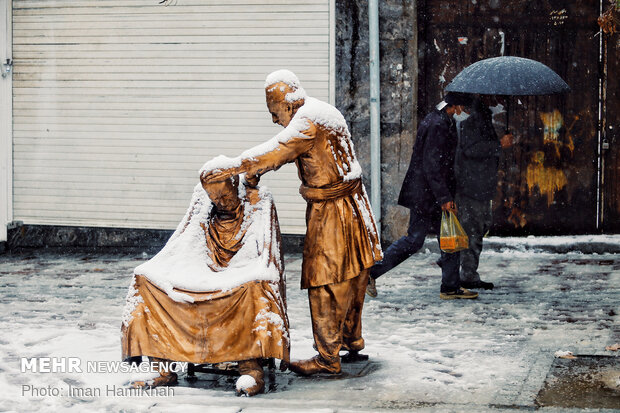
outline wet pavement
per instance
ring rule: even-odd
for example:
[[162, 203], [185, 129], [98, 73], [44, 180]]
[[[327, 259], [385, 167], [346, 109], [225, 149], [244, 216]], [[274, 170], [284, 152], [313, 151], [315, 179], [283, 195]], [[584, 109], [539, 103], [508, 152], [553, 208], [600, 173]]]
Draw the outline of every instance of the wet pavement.
[[[620, 411], [618, 353], [604, 348], [620, 341], [620, 254], [614, 249], [620, 238], [594, 239], [599, 244], [613, 246], [590, 254], [570, 249], [581, 240], [564, 237], [548, 241], [555, 249], [541, 247], [540, 239], [493, 239], [494, 245], [482, 254], [480, 271], [483, 279], [497, 284], [494, 291], [481, 291], [478, 300], [439, 301], [440, 272], [433, 242], [377, 282], [379, 297], [365, 301], [364, 334], [369, 362], [345, 366], [345, 374], [336, 379], [304, 378], [277, 370], [268, 374], [268, 392], [253, 398], [234, 397], [234, 378], [199, 373], [197, 382], [188, 382], [182, 373], [173, 395], [157, 397], [148, 396], [68, 395], [51, 396], [32, 393], [31, 388], [65, 388], [68, 384], [96, 389], [123, 385], [129, 378], [120, 374], [56, 372], [38, 373], [19, 371], [22, 357], [78, 357], [83, 360], [117, 360], [120, 356], [120, 318], [132, 270], [152, 254], [139, 251], [103, 253], [48, 251], [43, 250], [0, 255], [0, 327], [4, 333], [0, 338], [0, 411], [178, 411], [259, 412], [309, 411], [332, 412], [400, 410], [432, 412], [541, 410], [546, 411]], [[313, 356], [311, 328], [306, 292], [299, 289], [301, 261], [299, 254], [286, 254], [287, 292], [293, 359]], [[571, 351], [578, 359], [558, 359], [556, 352]]]
[[574, 359], [567, 359], [557, 358], [552, 365], [544, 385], [536, 399], [537, 404], [543, 406], [553, 406], [569, 408], [575, 407], [580, 408], [618, 408], [620, 404], [620, 357], [608, 356], [597, 356], [579, 355]]

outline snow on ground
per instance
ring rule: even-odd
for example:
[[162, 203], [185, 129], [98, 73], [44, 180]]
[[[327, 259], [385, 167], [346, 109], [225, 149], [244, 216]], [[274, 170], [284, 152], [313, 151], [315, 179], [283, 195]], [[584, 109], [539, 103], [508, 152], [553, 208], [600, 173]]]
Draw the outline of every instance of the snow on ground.
[[522, 251], [533, 250], [538, 251], [567, 252], [581, 252], [588, 253], [604, 251], [617, 253], [620, 252], [620, 234], [608, 234], [606, 235], [590, 235], [568, 236], [544, 236], [512, 237], [489, 237], [485, 238], [485, 243], [492, 248], [494, 247], [505, 250], [510, 249], [516, 249]]
[[[296, 378], [289, 373], [289, 384], [253, 398], [235, 398], [233, 381], [229, 389], [190, 388], [182, 377], [172, 396], [106, 396], [107, 385], [123, 389], [132, 374], [19, 372], [21, 357], [78, 357], [83, 361], [114, 361], [120, 358], [120, 323], [126, 293], [134, 267], [145, 261], [141, 253], [111, 254], [76, 253], [67, 255], [42, 252], [0, 255], [0, 331], [0, 411], [181, 411], [185, 412], [314, 411], [413, 409], [444, 411], [443, 406], [452, 406], [452, 411], [481, 411], [503, 406], [533, 406], [532, 399], [543, 379], [556, 351], [571, 351], [575, 354], [605, 354], [605, 346], [619, 340], [618, 315], [620, 311], [620, 254], [547, 253], [529, 249], [501, 249], [484, 251], [481, 261], [482, 278], [497, 284], [496, 291], [482, 292], [478, 301], [439, 301], [440, 270], [435, 262], [439, 255], [423, 250], [377, 281], [379, 296], [374, 299], [367, 298], [364, 313], [366, 351], [379, 368], [363, 377], [338, 380]], [[301, 256], [287, 254], [287, 296], [293, 359], [314, 355], [306, 291], [299, 290]], [[100, 397], [67, 397], [68, 386], [102, 389]], [[32, 388], [59, 389], [64, 394], [46, 397], [33, 395]], [[536, 245], [537, 239], [501, 239], [506, 245], [522, 243]], [[570, 244], [577, 238], [563, 237], [552, 242]]]
[[569, 246], [581, 243], [596, 243], [613, 244], [617, 245], [620, 244], [620, 235], [614, 234], [607, 234], [603, 235], [589, 235], [567, 236], [539, 236], [517, 237], [498, 237], [494, 236], [485, 238], [485, 241], [502, 243], [508, 246], [513, 246], [520, 245], [534, 247], [544, 245], [548, 245]]

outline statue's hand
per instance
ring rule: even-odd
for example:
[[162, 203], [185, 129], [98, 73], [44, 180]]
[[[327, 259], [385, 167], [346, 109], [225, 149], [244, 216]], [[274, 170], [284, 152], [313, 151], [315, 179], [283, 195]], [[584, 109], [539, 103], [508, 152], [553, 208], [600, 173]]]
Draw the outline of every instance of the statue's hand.
[[220, 182], [232, 176], [237, 174], [235, 166], [236, 165], [233, 159], [223, 155], [220, 155], [205, 163], [201, 169], [200, 178], [202, 183], [207, 184], [215, 182]]
[[245, 181], [248, 187], [256, 188], [257, 187], [260, 180], [260, 175], [256, 175], [246, 174], [245, 177]]
[[201, 182], [204, 184], [208, 184], [210, 183], [223, 181], [231, 175], [225, 171], [219, 169], [215, 169], [210, 171], [203, 171], [200, 176]]

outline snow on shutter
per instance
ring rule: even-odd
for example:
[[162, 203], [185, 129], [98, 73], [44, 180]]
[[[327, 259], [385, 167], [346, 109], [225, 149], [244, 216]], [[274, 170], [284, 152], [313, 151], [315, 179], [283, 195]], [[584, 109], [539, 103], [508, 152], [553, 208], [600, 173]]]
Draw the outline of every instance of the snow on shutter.
[[[265, 104], [263, 86], [266, 74], [283, 67], [296, 72], [309, 94], [325, 101], [330, 99], [330, 0], [237, 0], [231, 1], [175, 0], [167, 6], [158, 4], [158, 0], [13, 0], [14, 112], [14, 218], [28, 224], [43, 224], [172, 229], [185, 214], [202, 163], [219, 154], [232, 156], [275, 135], [281, 127], [273, 125]], [[299, 181], [295, 167], [288, 165], [263, 177], [262, 183], [273, 191], [283, 233], [303, 233], [305, 204], [298, 194]]]

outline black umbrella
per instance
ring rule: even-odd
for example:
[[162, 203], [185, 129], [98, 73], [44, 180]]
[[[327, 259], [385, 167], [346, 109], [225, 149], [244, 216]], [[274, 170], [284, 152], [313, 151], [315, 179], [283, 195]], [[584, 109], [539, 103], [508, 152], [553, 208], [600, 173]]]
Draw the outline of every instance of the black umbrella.
[[[547, 66], [537, 61], [525, 58], [512, 56], [502, 56], [482, 60], [472, 64], [461, 71], [446, 88], [446, 92], [456, 92], [489, 95], [510, 95], [517, 96], [558, 94], [570, 91], [570, 87], [560, 76]], [[508, 128], [509, 120], [509, 108], [506, 110], [506, 128]]]
[[482, 60], [470, 65], [460, 72], [445, 89], [448, 92], [457, 92], [490, 95], [547, 95], [567, 92], [571, 89], [560, 76], [547, 66], [535, 60], [512, 56], [503, 56]]

